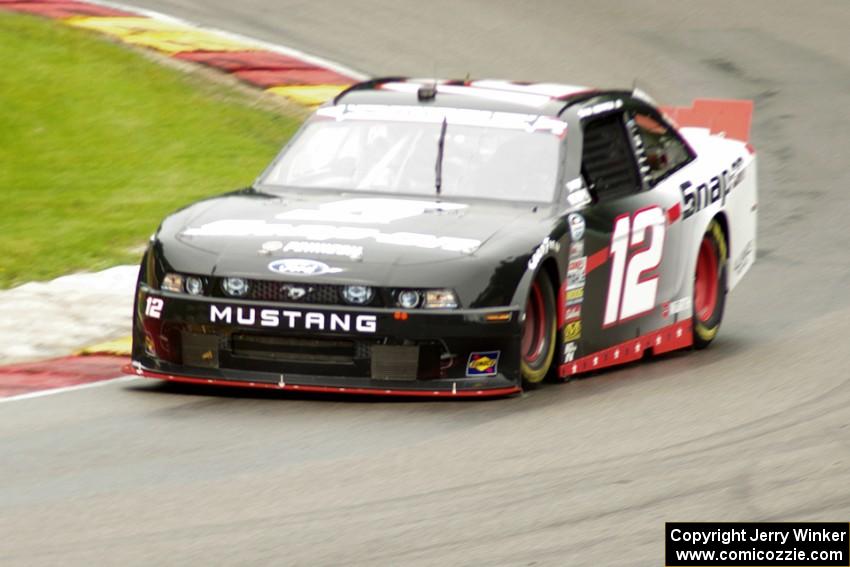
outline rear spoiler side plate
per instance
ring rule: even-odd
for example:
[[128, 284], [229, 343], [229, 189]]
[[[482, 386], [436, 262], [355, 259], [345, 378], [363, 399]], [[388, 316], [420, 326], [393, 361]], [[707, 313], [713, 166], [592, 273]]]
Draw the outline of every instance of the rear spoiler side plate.
[[748, 100], [716, 99], [696, 99], [690, 107], [679, 107], [663, 106], [659, 108], [679, 127], [691, 127], [706, 128], [710, 130], [712, 134], [722, 134], [727, 138], [747, 143], [749, 140], [754, 106], [752, 101]]

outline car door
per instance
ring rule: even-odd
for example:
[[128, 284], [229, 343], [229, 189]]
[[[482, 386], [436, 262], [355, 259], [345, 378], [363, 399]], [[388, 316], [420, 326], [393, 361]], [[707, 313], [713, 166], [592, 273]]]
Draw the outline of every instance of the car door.
[[649, 153], [644, 142], [645, 134], [639, 125], [668, 127], [639, 103], [628, 101], [614, 111], [588, 117], [582, 121], [582, 175], [594, 198], [593, 204], [585, 209], [586, 284], [582, 320], [581, 355], [585, 356], [625, 342], [665, 326], [671, 319], [670, 302], [676, 300], [683, 286], [684, 268], [681, 229], [681, 200], [675, 177], [688, 164], [679, 160], [677, 167], [659, 173], [659, 165], [666, 159], [658, 154], [656, 144]]

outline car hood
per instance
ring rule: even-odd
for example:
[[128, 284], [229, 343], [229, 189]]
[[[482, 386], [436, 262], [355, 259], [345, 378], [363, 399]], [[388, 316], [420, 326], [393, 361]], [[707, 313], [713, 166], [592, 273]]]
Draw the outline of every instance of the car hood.
[[[455, 279], [462, 276], [457, 267], [525, 258], [549, 231], [549, 208], [516, 203], [442, 201], [420, 197], [367, 196], [322, 192], [274, 195], [248, 190], [203, 201], [173, 214], [164, 221], [156, 236], [166, 264], [185, 273], [225, 275], [279, 279], [307, 276], [312, 280], [328, 282], [373, 283], [380, 285], [446, 285], [446, 273], [453, 273]], [[269, 265], [280, 260], [295, 260], [283, 263], [283, 272], [274, 271]], [[296, 273], [306, 265], [306, 273]], [[314, 261], [300, 264], [298, 259]]]

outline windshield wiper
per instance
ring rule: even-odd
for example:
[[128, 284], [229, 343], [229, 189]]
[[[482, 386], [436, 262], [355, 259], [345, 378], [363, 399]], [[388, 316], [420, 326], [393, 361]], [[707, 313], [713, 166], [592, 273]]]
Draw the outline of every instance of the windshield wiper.
[[437, 156], [435, 170], [435, 182], [436, 194], [440, 196], [442, 183], [442, 166], [444, 150], [445, 139], [447, 127], [447, 118], [444, 116], [441, 127], [440, 136], [438, 142]]

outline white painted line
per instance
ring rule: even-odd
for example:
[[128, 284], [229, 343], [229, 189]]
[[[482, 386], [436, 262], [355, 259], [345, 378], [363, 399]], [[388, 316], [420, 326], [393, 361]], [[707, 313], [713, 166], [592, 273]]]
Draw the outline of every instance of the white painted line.
[[37, 391], [19, 395], [0, 398], [0, 403], [19, 401], [36, 398], [73, 391], [98, 387], [116, 383], [138, 380], [141, 378], [134, 376], [122, 376], [117, 378], [102, 380], [73, 386], [63, 387]]
[[344, 65], [324, 58], [306, 53], [297, 49], [235, 33], [175, 17], [167, 14], [127, 4], [105, 0], [83, 0], [87, 2], [93, 4], [134, 13], [156, 20], [189, 26], [207, 31], [228, 39], [255, 44], [259, 47], [284, 55], [298, 58], [310, 63], [350, 76], [354, 81], [360, 81], [368, 79], [369, 75], [362, 73]]

